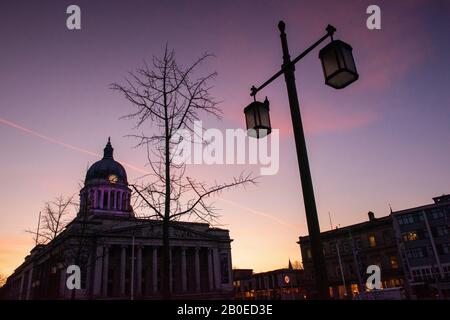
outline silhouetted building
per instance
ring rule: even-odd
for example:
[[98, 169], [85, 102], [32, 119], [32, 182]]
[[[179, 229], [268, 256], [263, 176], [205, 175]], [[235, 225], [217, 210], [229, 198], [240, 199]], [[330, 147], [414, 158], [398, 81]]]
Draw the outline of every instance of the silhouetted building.
[[[128, 185], [126, 172], [122, 165], [113, 159], [113, 149], [109, 141], [104, 150], [104, 158], [93, 164], [87, 172], [84, 186], [80, 192], [80, 210], [76, 218], [53, 240], [47, 244], [34, 247], [24, 261], [8, 279], [3, 294], [7, 299], [70, 299], [74, 291], [66, 287], [67, 269], [68, 265], [79, 265], [81, 272], [81, 289], [76, 290], [75, 298], [84, 299], [105, 299], [118, 298], [127, 299], [132, 295], [136, 298], [157, 298], [161, 296], [162, 242], [162, 225], [160, 221], [136, 218], [130, 203], [131, 190]], [[170, 287], [174, 297], [193, 298], [230, 298], [233, 294], [231, 267], [231, 241], [228, 230], [212, 228], [206, 223], [173, 222], [170, 229], [171, 262], [170, 275]]]
[[307, 299], [307, 293], [303, 286], [304, 270], [288, 268], [284, 268], [271, 271], [259, 273], [253, 273], [253, 269], [233, 269], [233, 280], [235, 296], [235, 299], [242, 300], [292, 300]]
[[413, 294], [420, 298], [450, 298], [450, 195], [444, 195], [442, 196], [433, 198], [434, 203], [418, 207], [392, 212], [393, 222], [399, 241], [399, 248], [411, 290]]
[[[369, 220], [364, 222], [320, 233], [321, 234], [329, 284], [330, 296], [334, 298], [350, 298], [354, 295], [365, 290], [365, 284], [368, 276], [366, 272], [369, 265], [378, 265], [381, 269], [381, 282], [382, 288], [390, 288], [403, 286], [404, 281], [402, 268], [399, 258], [395, 235], [391, 216], [376, 218], [373, 212], [368, 212]], [[305, 273], [305, 281], [310, 291], [314, 292], [313, 269], [310, 247], [309, 236], [299, 237], [299, 243], [301, 251]]]

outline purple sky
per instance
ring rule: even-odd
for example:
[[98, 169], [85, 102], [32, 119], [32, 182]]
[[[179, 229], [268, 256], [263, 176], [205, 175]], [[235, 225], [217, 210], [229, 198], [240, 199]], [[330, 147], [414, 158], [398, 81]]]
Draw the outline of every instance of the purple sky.
[[[219, 71], [213, 94], [222, 102], [223, 122], [207, 122], [208, 126], [222, 129], [245, 127], [242, 109], [250, 102], [249, 88], [262, 82], [279, 69], [282, 60], [277, 24], [281, 18], [286, 22], [291, 53], [293, 57], [320, 37], [329, 23], [337, 27], [336, 37], [353, 45], [360, 80], [345, 90], [338, 91], [325, 86], [317, 49], [296, 66], [296, 75], [322, 231], [329, 229], [328, 211], [332, 216], [334, 225], [347, 225], [367, 219], [367, 211], [372, 210], [379, 216], [387, 215], [389, 202], [395, 210], [426, 203], [434, 196], [450, 192], [450, 65], [448, 61], [450, 20], [450, 3], [445, 1], [95, 1], [12, 1], [0, 3], [0, 172], [3, 182], [0, 186], [0, 273], [9, 273], [20, 263], [33, 243], [23, 229], [33, 228], [44, 202], [60, 194], [69, 195], [77, 192], [87, 166], [97, 160], [94, 156], [72, 149], [67, 144], [95, 153], [101, 153], [108, 136], [112, 138], [116, 159], [143, 168], [145, 163], [142, 150], [132, 149], [133, 141], [123, 137], [133, 132], [133, 123], [118, 118], [132, 110], [124, 98], [108, 89], [110, 83], [123, 80], [127, 72], [142, 65], [143, 60], [161, 54], [166, 43], [175, 50], [179, 62], [187, 64], [206, 51], [217, 55], [203, 68]], [[222, 223], [232, 232], [234, 266], [261, 271], [286, 266], [288, 259], [301, 260], [296, 239], [307, 232], [285, 86], [281, 77], [259, 95], [270, 97], [272, 126], [281, 130], [280, 170], [278, 174], [261, 178], [258, 186], [222, 194], [216, 202], [222, 210]], [[205, 180], [227, 180], [245, 170], [259, 171], [257, 166], [205, 166], [189, 167], [192, 173]], [[66, 6], [78, 3], [82, 12], [82, 31], [66, 30]], [[366, 7], [374, 3], [381, 7], [382, 29], [371, 31], [366, 28]], [[127, 169], [131, 179], [138, 177], [140, 172]]]

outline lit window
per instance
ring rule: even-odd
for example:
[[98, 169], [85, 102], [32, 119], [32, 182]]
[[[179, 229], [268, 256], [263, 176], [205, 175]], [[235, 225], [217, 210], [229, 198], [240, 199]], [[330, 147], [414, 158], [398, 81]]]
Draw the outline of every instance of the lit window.
[[370, 235], [369, 237], [369, 241], [370, 247], [375, 247], [376, 245], [376, 240], [375, 235]]
[[396, 256], [391, 256], [390, 260], [391, 268], [394, 269], [398, 269], [399, 265], [398, 267], [398, 261]]
[[418, 240], [418, 235], [416, 231], [413, 231], [409, 232], [403, 233], [403, 240], [406, 241], [413, 241]]
[[357, 294], [359, 293], [359, 289], [357, 284], [353, 283], [351, 285], [351, 290], [353, 294]]

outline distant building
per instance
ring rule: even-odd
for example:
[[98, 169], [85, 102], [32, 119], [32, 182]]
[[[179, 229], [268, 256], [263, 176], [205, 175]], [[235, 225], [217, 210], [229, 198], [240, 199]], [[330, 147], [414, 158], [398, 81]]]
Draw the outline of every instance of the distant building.
[[[54, 240], [45, 245], [37, 245], [8, 279], [2, 291], [3, 297], [9, 299], [70, 299], [75, 291], [75, 299], [128, 299], [133, 295], [134, 299], [161, 298], [162, 240], [162, 226], [161, 221], [135, 218], [130, 202], [131, 191], [128, 185], [126, 172], [122, 165], [113, 159], [113, 149], [109, 141], [104, 150], [104, 158], [93, 164], [87, 172], [84, 186], [80, 192], [80, 213]], [[230, 239], [228, 230], [213, 228], [204, 223], [174, 222], [170, 230], [171, 261], [170, 276], [170, 287], [174, 297], [189, 298], [231, 298], [233, 294]], [[77, 264], [81, 271], [81, 290], [69, 290], [66, 285], [67, 266]]]
[[441, 298], [450, 299], [450, 195], [441, 196], [433, 198], [435, 203], [418, 207], [392, 212], [393, 222], [399, 241], [399, 248], [403, 262], [406, 267], [408, 280], [412, 293], [419, 298]]
[[284, 268], [271, 271], [259, 273], [253, 273], [253, 269], [233, 269], [233, 279], [235, 299], [240, 300], [292, 300], [307, 299], [307, 293], [303, 286], [303, 270], [290, 268]]
[[[349, 298], [365, 290], [365, 284], [368, 276], [366, 272], [368, 265], [378, 265], [381, 270], [381, 282], [382, 288], [390, 288], [403, 286], [404, 280], [402, 266], [400, 262], [391, 216], [376, 218], [373, 212], [368, 212], [369, 221], [327, 231], [321, 233], [329, 286], [330, 296], [336, 299]], [[310, 291], [314, 292], [313, 269], [309, 237], [305, 236], [298, 238], [305, 272], [305, 279]]]

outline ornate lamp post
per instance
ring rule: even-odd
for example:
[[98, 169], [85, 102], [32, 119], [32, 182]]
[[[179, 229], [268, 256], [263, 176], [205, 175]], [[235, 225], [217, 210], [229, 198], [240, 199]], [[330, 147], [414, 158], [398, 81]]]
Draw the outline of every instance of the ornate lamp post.
[[319, 55], [322, 65], [326, 84], [336, 89], [340, 89], [345, 87], [357, 80], [359, 76], [357, 72], [352, 54], [352, 48], [347, 44], [339, 40], [333, 40], [333, 35], [336, 29], [329, 24], [326, 29], [327, 33], [293, 60], [290, 57], [285, 29], [285, 23], [281, 20], [278, 25], [283, 53], [283, 64], [281, 70], [257, 88], [253, 86], [250, 91], [255, 100], [244, 110], [249, 137], [261, 138], [270, 133], [271, 129], [269, 113], [269, 104], [267, 100], [263, 103], [256, 101], [256, 94], [281, 75], [284, 75], [287, 88], [299, 167], [311, 249], [316, 286], [319, 298], [325, 299], [329, 297], [327, 276], [322, 244], [320, 238], [320, 230], [312, 182], [303, 127], [300, 112], [294, 73], [295, 69], [295, 64], [330, 36], [332, 41], [320, 51]]

